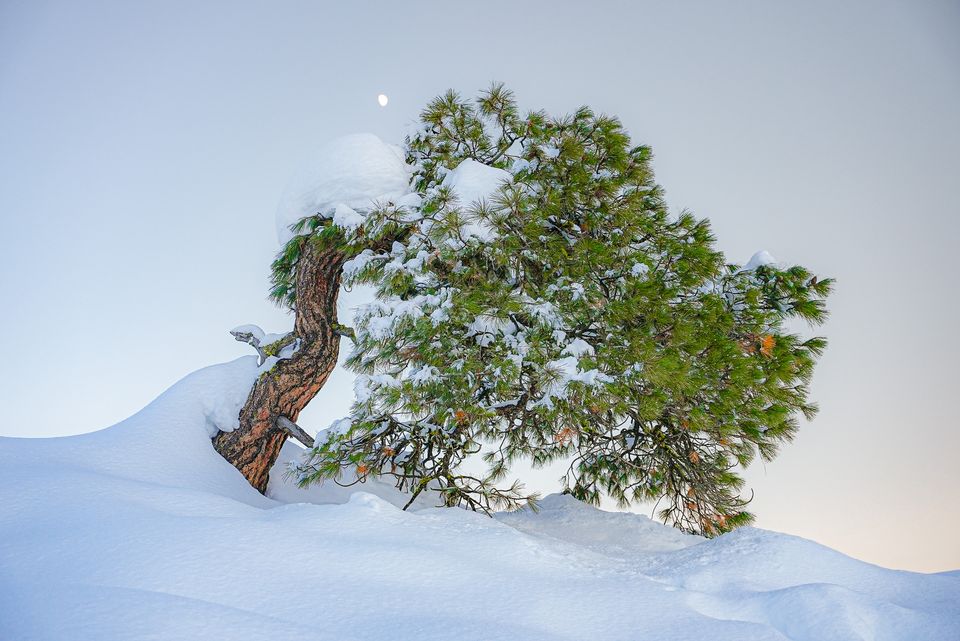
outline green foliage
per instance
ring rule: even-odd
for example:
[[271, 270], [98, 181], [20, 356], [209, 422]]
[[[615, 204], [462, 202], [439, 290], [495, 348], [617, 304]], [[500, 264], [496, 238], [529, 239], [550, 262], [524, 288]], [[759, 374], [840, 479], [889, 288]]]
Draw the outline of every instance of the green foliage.
[[[311, 238], [337, 239], [355, 257], [345, 268], [346, 282], [375, 284], [379, 298], [359, 314], [349, 367], [360, 374], [349, 426], [318, 445], [298, 471], [302, 484], [341, 476], [346, 468], [360, 477], [389, 476], [415, 496], [428, 487], [439, 491], [445, 503], [483, 510], [515, 506], [531, 499], [519, 484], [503, 485], [512, 462], [523, 459], [542, 465], [560, 459], [570, 462], [563, 484], [578, 498], [595, 503], [606, 493], [622, 505], [649, 500], [665, 501], [660, 517], [687, 531], [713, 535], [750, 522], [738, 472], [758, 455], [768, 461], [797, 431], [799, 414], [812, 417], [816, 409], [808, 400], [808, 382], [826, 341], [791, 334], [784, 325], [791, 318], [821, 324], [831, 283], [798, 266], [784, 269], [768, 264], [748, 271], [727, 263], [715, 246], [709, 223], [686, 212], [671, 217], [652, 170], [650, 147], [633, 145], [618, 119], [583, 109], [559, 119], [537, 111], [521, 116], [511, 93], [496, 84], [471, 102], [451, 91], [431, 102], [421, 115], [422, 127], [406, 141], [407, 160], [415, 169], [412, 186], [421, 197], [419, 206], [385, 206], [368, 214], [364, 226], [347, 238], [322, 218], [304, 220]], [[461, 203], [443, 181], [448, 172], [469, 159], [508, 171], [510, 178], [485, 202]], [[289, 304], [296, 302], [292, 272], [302, 240], [293, 239], [274, 264], [274, 299]], [[481, 455], [487, 470], [481, 475], [465, 473], [463, 462]]]
[[345, 251], [349, 251], [349, 245], [346, 244], [342, 230], [332, 225], [330, 218], [319, 213], [313, 216], [305, 217], [290, 227], [294, 235], [284, 246], [271, 265], [271, 281], [270, 298], [279, 306], [294, 309], [296, 305], [296, 267], [304, 242], [312, 242], [326, 246], [333, 244], [343, 247]]

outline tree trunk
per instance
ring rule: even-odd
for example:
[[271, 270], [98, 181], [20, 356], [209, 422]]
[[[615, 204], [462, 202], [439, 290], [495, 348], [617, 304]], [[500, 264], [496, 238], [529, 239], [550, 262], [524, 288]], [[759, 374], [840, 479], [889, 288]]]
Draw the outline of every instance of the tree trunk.
[[277, 424], [280, 416], [295, 422], [300, 412], [324, 385], [336, 364], [339, 351], [340, 336], [337, 325], [337, 305], [344, 254], [336, 248], [319, 248], [311, 240], [304, 238], [297, 265], [296, 284], [297, 297], [294, 333], [301, 343], [293, 356], [279, 361], [255, 383], [239, 416], [239, 428], [230, 432], [219, 432], [213, 439], [214, 448], [244, 475], [253, 487], [262, 493], [266, 492], [270, 471], [289, 432]]

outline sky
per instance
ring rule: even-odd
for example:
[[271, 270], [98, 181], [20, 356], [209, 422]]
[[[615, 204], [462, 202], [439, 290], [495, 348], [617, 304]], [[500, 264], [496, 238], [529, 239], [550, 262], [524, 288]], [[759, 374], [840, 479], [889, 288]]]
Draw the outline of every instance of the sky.
[[[0, 17], [0, 324], [5, 359], [0, 371], [0, 435], [26, 437], [65, 435], [101, 429], [134, 413], [181, 377], [199, 368], [250, 353], [227, 332], [241, 323], [257, 323], [269, 331], [288, 330], [293, 320], [266, 300], [270, 261], [278, 249], [273, 217], [285, 184], [309, 152], [335, 136], [367, 130], [398, 144], [426, 101], [450, 87], [470, 95], [497, 79], [513, 89], [523, 107], [567, 114], [582, 104], [619, 116], [636, 141], [654, 146], [656, 172], [672, 208], [709, 218], [728, 260], [743, 263], [759, 248], [838, 280], [828, 323], [818, 331], [831, 340], [811, 390], [822, 411], [775, 460], [747, 471], [758, 526], [807, 537], [870, 563], [925, 572], [960, 569], [960, 422], [956, 417], [959, 301], [953, 261], [960, 234], [960, 37], [960, 5], [955, 2], [570, 2], [215, 2], [61, 2], [1, 0]], [[350, 373], [339, 371], [300, 417], [301, 425], [316, 431], [347, 412], [352, 395]], [[526, 472], [530, 487], [555, 491], [556, 475]]]

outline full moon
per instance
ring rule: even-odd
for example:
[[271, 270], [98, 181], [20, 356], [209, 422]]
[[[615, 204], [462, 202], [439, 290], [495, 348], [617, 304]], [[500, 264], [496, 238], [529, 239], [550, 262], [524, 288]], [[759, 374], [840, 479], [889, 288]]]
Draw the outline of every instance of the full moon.
[[385, 107], [388, 103], [388, 97], [384, 94], [379, 94], [377, 98], [378, 103], [381, 107]]

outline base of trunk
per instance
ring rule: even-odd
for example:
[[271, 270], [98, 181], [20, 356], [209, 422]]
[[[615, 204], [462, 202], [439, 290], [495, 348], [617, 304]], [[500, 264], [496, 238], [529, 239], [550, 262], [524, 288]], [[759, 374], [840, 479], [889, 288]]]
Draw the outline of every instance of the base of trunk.
[[220, 432], [212, 439], [215, 450], [237, 468], [255, 489], [265, 495], [268, 486], [270, 470], [277, 459], [281, 448], [287, 437], [283, 431], [273, 430], [265, 434], [258, 434], [252, 431], [243, 431], [238, 430], [231, 432]]

